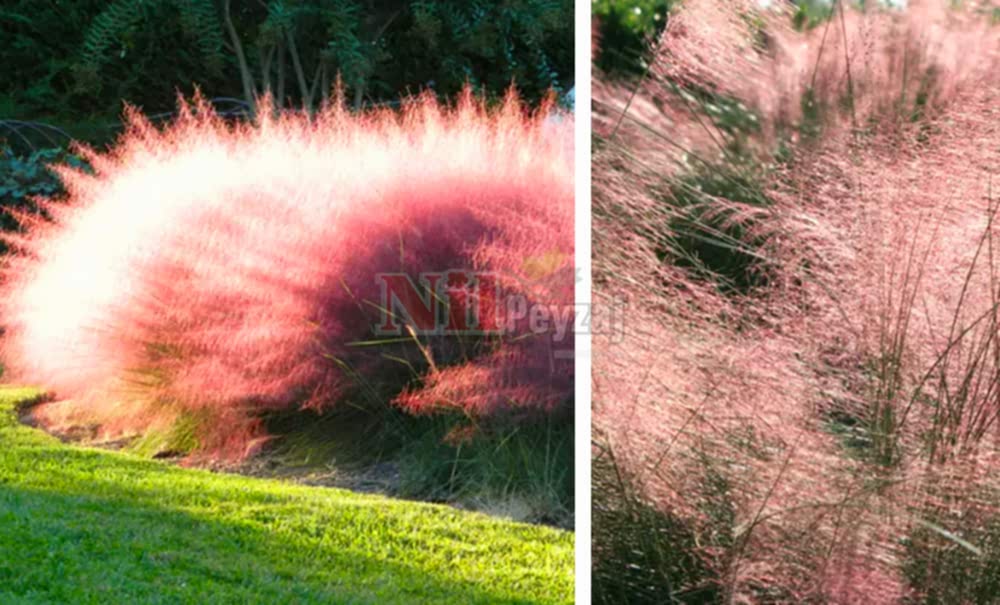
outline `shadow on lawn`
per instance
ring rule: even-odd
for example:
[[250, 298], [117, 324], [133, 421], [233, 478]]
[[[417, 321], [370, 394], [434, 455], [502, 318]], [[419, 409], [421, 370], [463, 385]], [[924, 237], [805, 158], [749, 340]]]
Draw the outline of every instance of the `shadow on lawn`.
[[252, 512], [244, 522], [213, 522], [195, 515], [142, 504], [125, 505], [100, 498], [0, 486], [0, 601], [4, 602], [129, 603], [391, 603], [536, 603], [532, 601], [506, 599], [474, 584], [436, 577], [416, 568], [359, 553], [357, 549], [329, 547], [324, 527], [315, 527], [315, 543], [307, 544], [288, 536], [289, 531], [273, 527], [282, 523], [279, 518], [270, 526], [254, 521]]
[[[545, 559], [564, 546], [570, 561], [573, 547], [549, 529], [500, 523], [490, 518], [423, 504], [389, 500], [330, 489], [323, 490], [184, 469], [114, 453], [68, 447], [36, 431], [0, 421], [0, 602], [147, 603], [507, 603], [513, 605], [571, 602], [572, 578], [552, 582], [553, 569], [566, 573], [561, 563]], [[563, 595], [545, 595], [539, 588], [560, 588]]]

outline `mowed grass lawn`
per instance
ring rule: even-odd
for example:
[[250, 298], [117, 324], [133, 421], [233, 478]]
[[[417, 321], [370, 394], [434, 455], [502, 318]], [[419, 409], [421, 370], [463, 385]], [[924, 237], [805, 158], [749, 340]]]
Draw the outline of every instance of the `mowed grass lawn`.
[[72, 446], [17, 422], [16, 407], [39, 396], [37, 391], [0, 386], [0, 603], [102, 603], [267, 603], [461, 604], [484, 603], [571, 603], [573, 587], [573, 534], [544, 527], [513, 523], [446, 507], [188, 469], [124, 454]]

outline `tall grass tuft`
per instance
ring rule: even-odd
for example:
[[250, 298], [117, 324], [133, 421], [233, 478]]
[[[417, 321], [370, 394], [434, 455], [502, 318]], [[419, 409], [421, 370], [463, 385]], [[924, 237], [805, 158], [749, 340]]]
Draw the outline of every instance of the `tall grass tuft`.
[[[679, 6], [663, 34], [648, 77], [629, 88], [610, 82], [595, 83], [594, 247], [595, 301], [630, 301], [625, 337], [595, 335], [594, 420], [600, 434], [594, 466], [604, 478], [595, 497], [595, 592], [643, 603], [656, 591], [668, 602], [783, 603], [843, 603], [992, 602], [995, 589], [999, 431], [995, 198], [992, 179], [1000, 163], [998, 122], [1000, 31], [978, 7], [911, 1], [905, 9], [834, 3], [828, 17], [803, 28], [781, 5], [762, 9], [757, 3], [692, 0]], [[719, 121], [721, 100], [753, 119]], [[682, 590], [705, 586], [714, 591], [705, 601]]]
[[371, 333], [383, 313], [377, 274], [404, 273], [417, 283], [420, 273], [451, 270], [484, 271], [497, 275], [504, 297], [483, 299], [484, 309], [500, 311], [508, 295], [534, 306], [568, 309], [572, 298], [572, 162], [567, 144], [570, 120], [547, 120], [549, 108], [530, 113], [512, 94], [500, 108], [488, 109], [467, 93], [452, 107], [440, 107], [429, 95], [406, 103], [404, 110], [352, 114], [336, 102], [314, 116], [261, 109], [256, 123], [226, 123], [204, 101], [180, 102], [180, 118], [159, 130], [130, 109], [127, 131], [107, 154], [81, 149], [95, 173], [59, 167], [70, 199], [50, 209], [54, 221], [32, 227], [5, 268], [2, 319], [6, 330], [2, 357], [14, 379], [45, 385], [65, 401], [39, 409], [37, 419], [51, 428], [93, 425], [104, 439], [182, 431], [186, 448], [203, 457], [242, 458], [266, 437], [261, 416], [268, 411], [396, 404], [417, 414], [456, 409], [476, 418], [546, 414], [567, 407], [572, 389], [571, 339], [559, 340], [555, 331], [533, 329], [523, 317], [498, 336], [421, 334], [408, 323], [396, 338]]

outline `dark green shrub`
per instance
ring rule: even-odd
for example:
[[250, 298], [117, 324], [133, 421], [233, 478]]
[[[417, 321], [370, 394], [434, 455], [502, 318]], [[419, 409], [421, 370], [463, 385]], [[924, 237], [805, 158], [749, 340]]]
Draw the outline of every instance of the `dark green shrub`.
[[595, 57], [595, 65], [608, 74], [627, 77], [642, 74], [646, 69], [651, 47], [665, 27], [672, 2], [668, 0], [592, 0], [592, 15], [597, 20], [600, 48]]
[[767, 208], [773, 204], [764, 191], [760, 176], [752, 167], [733, 162], [715, 165], [703, 165], [669, 183], [666, 202], [674, 206], [675, 212], [666, 231], [672, 235], [670, 245], [659, 250], [662, 258], [670, 257], [677, 265], [689, 268], [695, 276], [716, 281], [720, 289], [727, 292], [747, 293], [755, 287], [766, 285], [769, 277], [762, 249], [765, 243], [764, 237], [750, 233], [756, 222], [744, 217], [733, 217], [731, 211], [719, 209], [719, 199], [756, 208]]
[[9, 0], [0, 7], [0, 62], [0, 118], [38, 118], [57, 113], [76, 115], [82, 110], [90, 109], [84, 98], [74, 92], [75, 81], [73, 70], [88, 22], [107, 3], [101, 0], [75, 0], [71, 2], [39, 2], [35, 0]]
[[[63, 191], [63, 186], [58, 176], [49, 168], [52, 164], [65, 163], [77, 167], [85, 166], [80, 158], [61, 149], [42, 149], [25, 156], [16, 154], [9, 147], [0, 147], [0, 231], [10, 232], [19, 230], [18, 222], [10, 211], [37, 213], [43, 212], [34, 200], [36, 196], [47, 197], [58, 197]], [[6, 244], [0, 239], [0, 254], [6, 252]]]

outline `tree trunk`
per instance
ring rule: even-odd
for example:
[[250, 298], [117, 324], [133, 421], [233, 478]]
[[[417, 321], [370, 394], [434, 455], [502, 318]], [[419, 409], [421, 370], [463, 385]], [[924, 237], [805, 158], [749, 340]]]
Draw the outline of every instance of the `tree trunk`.
[[243, 47], [233, 23], [230, 10], [231, 0], [224, 0], [223, 7], [223, 14], [225, 26], [235, 53], [240, 71], [243, 89], [244, 97], [250, 108], [251, 115], [256, 115], [256, 96], [255, 83], [247, 62]]

